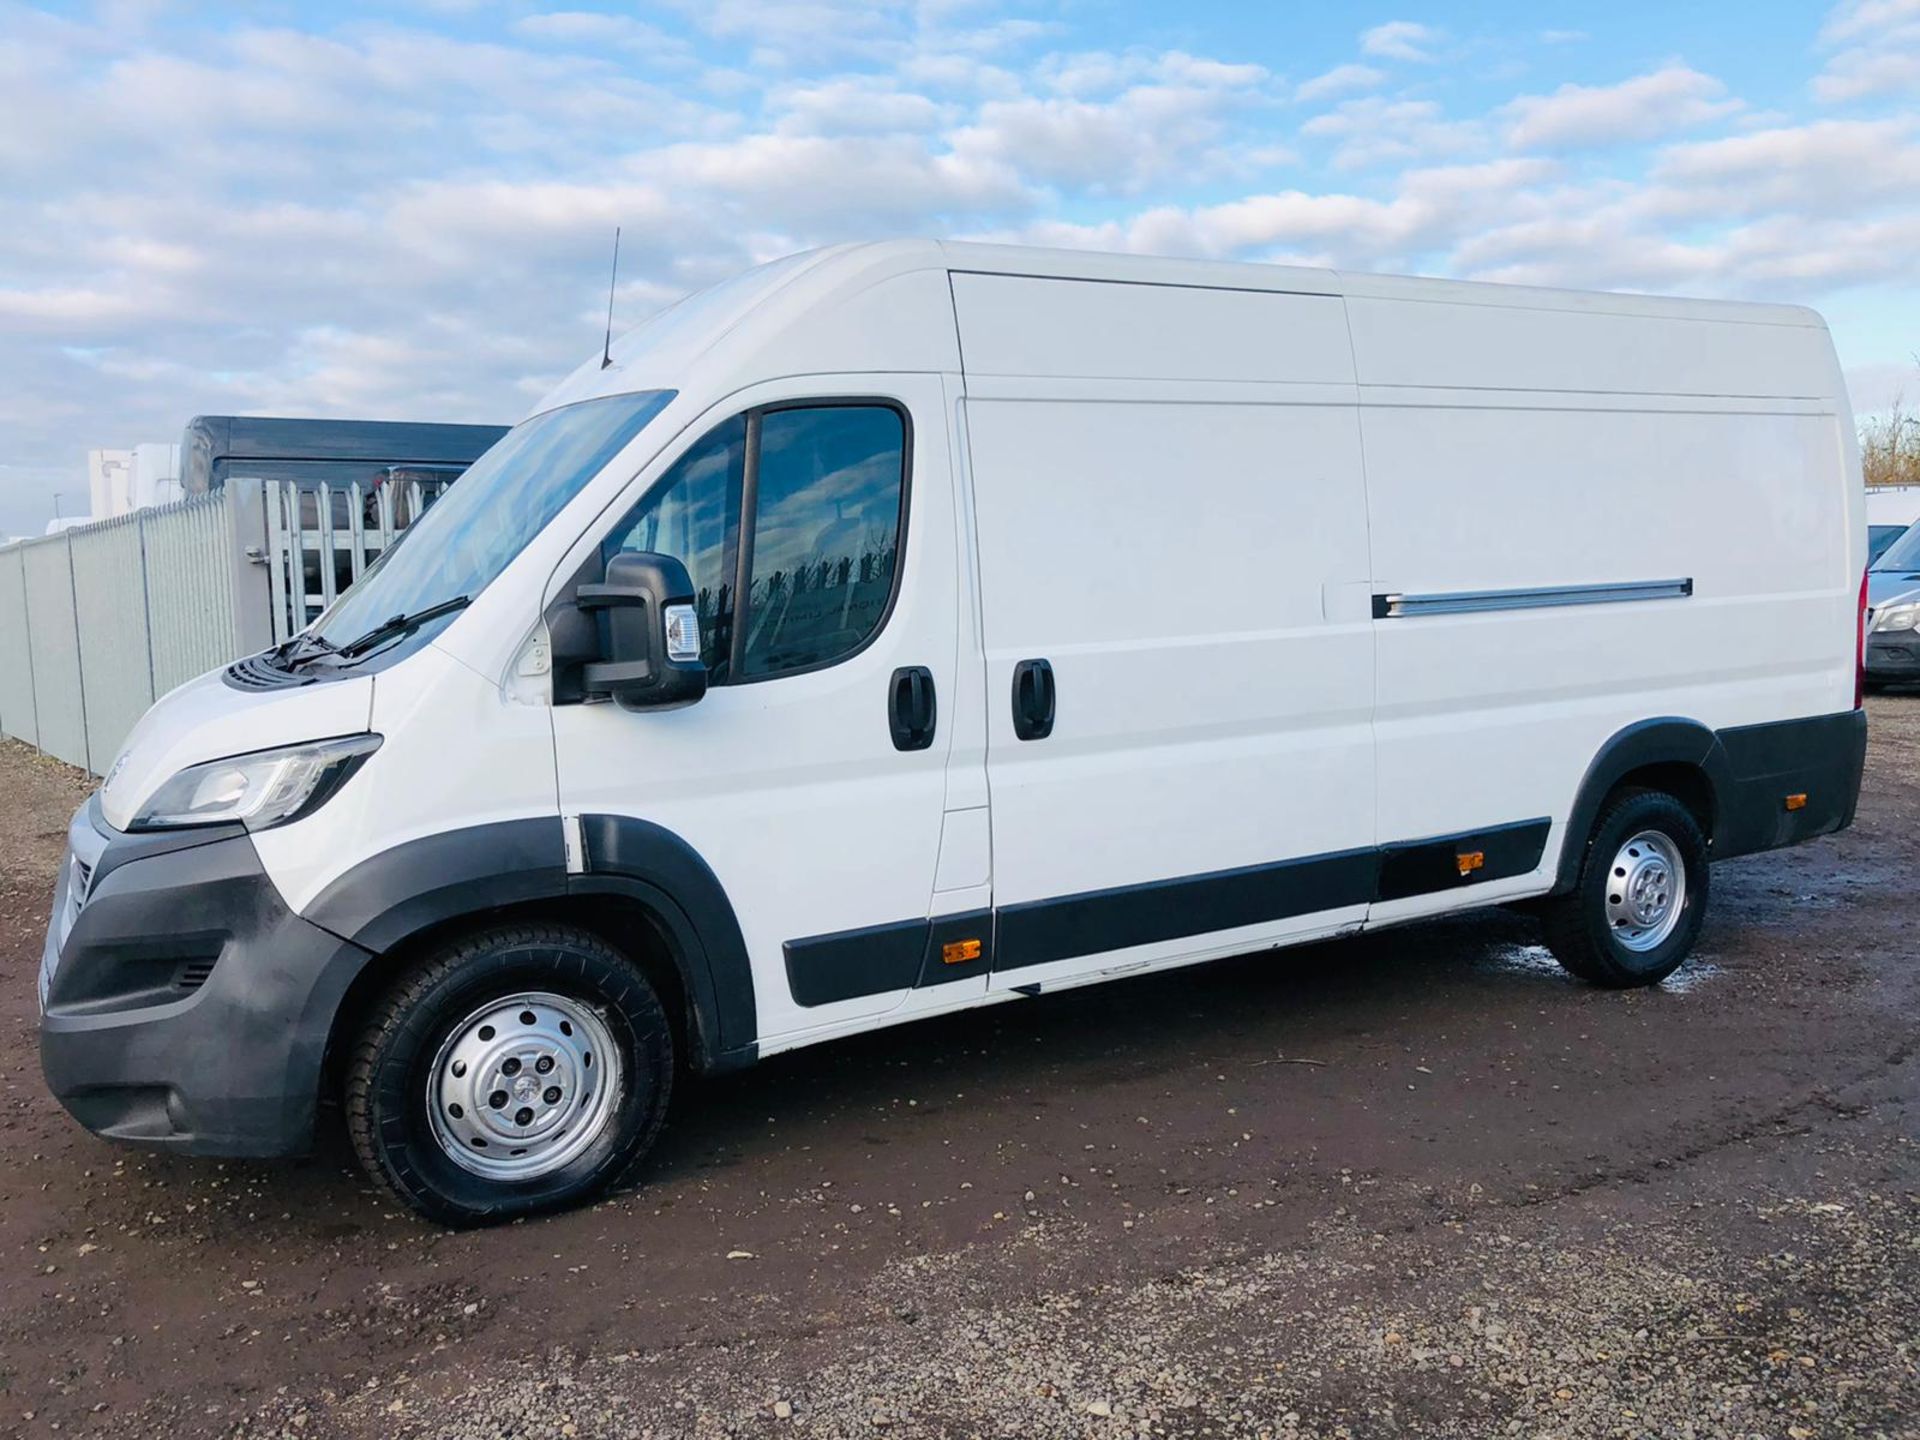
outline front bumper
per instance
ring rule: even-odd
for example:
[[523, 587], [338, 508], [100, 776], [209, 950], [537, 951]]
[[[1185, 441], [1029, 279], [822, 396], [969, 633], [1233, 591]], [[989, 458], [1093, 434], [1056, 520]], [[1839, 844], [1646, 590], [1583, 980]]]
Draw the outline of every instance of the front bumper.
[[1865, 671], [1870, 678], [1884, 681], [1920, 680], [1920, 631], [1907, 630], [1869, 634], [1865, 657]]
[[59, 881], [42, 960], [40, 1041], [43, 1073], [55, 1096], [87, 1129], [114, 1138], [221, 1156], [273, 1156], [299, 1152], [311, 1141], [328, 1035], [347, 987], [369, 954], [290, 913], [264, 872], [250, 838], [238, 826], [132, 836], [108, 829], [91, 800], [70, 826], [70, 855]]

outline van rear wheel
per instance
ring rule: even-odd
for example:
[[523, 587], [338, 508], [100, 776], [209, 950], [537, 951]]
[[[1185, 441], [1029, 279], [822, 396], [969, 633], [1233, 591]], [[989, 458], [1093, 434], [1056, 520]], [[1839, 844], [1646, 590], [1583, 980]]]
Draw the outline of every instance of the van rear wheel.
[[674, 1070], [674, 1038], [659, 997], [639, 966], [595, 935], [567, 926], [538, 924], [492, 928], [448, 943], [401, 977], [374, 1008], [350, 1060], [346, 1099], [348, 1131], [364, 1169], [401, 1201], [428, 1218], [454, 1226], [492, 1223], [577, 1204], [615, 1181], [649, 1148], [665, 1116]]
[[1596, 824], [1574, 890], [1547, 901], [1542, 913], [1547, 946], [1567, 971], [1598, 986], [1624, 988], [1657, 984], [1675, 971], [1689, 956], [1704, 920], [1709, 884], [1708, 843], [1692, 813], [1672, 795], [1650, 790], [1626, 790], [1609, 801]]

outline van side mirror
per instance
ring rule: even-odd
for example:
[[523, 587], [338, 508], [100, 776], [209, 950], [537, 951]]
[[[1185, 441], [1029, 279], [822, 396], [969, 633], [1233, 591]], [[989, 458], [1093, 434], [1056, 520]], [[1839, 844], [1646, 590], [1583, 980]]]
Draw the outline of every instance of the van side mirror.
[[708, 671], [702, 660], [695, 591], [684, 564], [672, 556], [648, 552], [620, 552], [607, 562], [604, 581], [578, 585], [575, 605], [593, 622], [598, 638], [598, 658], [581, 666], [581, 688], [585, 696], [608, 696], [630, 710], [679, 707], [699, 701], [708, 686]]

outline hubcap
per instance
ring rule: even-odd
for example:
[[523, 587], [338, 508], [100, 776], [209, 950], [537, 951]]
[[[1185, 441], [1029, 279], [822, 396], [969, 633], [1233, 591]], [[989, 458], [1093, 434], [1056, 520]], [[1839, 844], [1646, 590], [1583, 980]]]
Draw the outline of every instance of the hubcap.
[[1655, 949], [1671, 935], [1678, 924], [1684, 907], [1686, 886], [1685, 869], [1673, 840], [1663, 834], [1649, 831], [1637, 834], [1624, 843], [1614, 858], [1607, 877], [1606, 918], [1614, 939], [1629, 951], [1643, 952]]
[[454, 1026], [440, 1047], [429, 1074], [426, 1098], [435, 1139], [450, 1158], [470, 1172], [495, 1180], [523, 1182], [570, 1164], [605, 1132], [618, 1107], [621, 1087], [620, 1057], [602, 1013], [580, 1000], [536, 991], [491, 1001]]

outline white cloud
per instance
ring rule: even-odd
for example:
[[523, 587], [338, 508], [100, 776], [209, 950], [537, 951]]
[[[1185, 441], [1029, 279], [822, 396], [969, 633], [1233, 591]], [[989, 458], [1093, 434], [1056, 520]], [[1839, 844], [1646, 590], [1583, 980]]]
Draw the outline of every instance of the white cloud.
[[1027, 96], [983, 103], [974, 122], [956, 131], [952, 138], [954, 156], [1000, 171], [1016, 171], [1044, 184], [1072, 186], [1096, 193], [1132, 193], [1146, 185], [1178, 174], [1221, 173], [1232, 167], [1214, 153], [1230, 114], [1257, 99], [1267, 73], [1258, 66], [1216, 64], [1176, 52], [1145, 65], [1091, 64], [1085, 56], [1060, 75], [1066, 88], [1079, 94], [1112, 85], [1130, 74], [1149, 73], [1157, 77], [1102, 99]]
[[1363, 32], [1360, 38], [1362, 52], [1368, 55], [1410, 62], [1425, 63], [1436, 59], [1433, 49], [1445, 39], [1442, 32], [1425, 24], [1403, 20], [1394, 20], [1375, 26]]
[[1920, 0], [1845, 0], [1830, 12], [1822, 28], [1820, 37], [1823, 43], [1834, 44], [1853, 40], [1909, 22], [1920, 20]]
[[939, 104], [927, 96], [894, 88], [884, 80], [868, 77], [846, 76], [818, 83], [784, 86], [769, 95], [769, 107], [779, 113], [776, 127], [783, 132], [825, 134], [876, 133], [928, 134], [952, 117], [954, 108]]
[[1912, 120], [1858, 121], [1831, 120], [1670, 147], [1654, 163], [1646, 204], [1678, 219], [1702, 215], [1742, 216], [1770, 212], [1800, 213], [1810, 220], [1860, 214], [1864, 208], [1890, 202], [1912, 202], [1920, 193], [1920, 127]]
[[1884, 94], [1890, 95], [1905, 92], [1920, 92], [1920, 45], [1911, 51], [1855, 49], [1836, 56], [1814, 81], [1814, 92], [1820, 100], [1831, 103], [1842, 103]]
[[1610, 145], [1649, 140], [1728, 116], [1741, 109], [1740, 101], [1727, 99], [1725, 86], [1715, 78], [1677, 63], [1611, 86], [1564, 85], [1547, 96], [1523, 96], [1504, 106], [1508, 144], [1521, 149], [1564, 149]]
[[1380, 69], [1364, 65], [1350, 63], [1337, 66], [1299, 85], [1294, 92], [1296, 102], [1307, 103], [1323, 101], [1354, 92], [1373, 89], [1384, 83], [1386, 76]]
[[1820, 36], [1824, 46], [1841, 46], [1811, 83], [1814, 96], [1825, 104], [1853, 103], [1881, 96], [1920, 96], [1920, 0], [1852, 0], [1831, 12]]
[[1300, 127], [1303, 137], [1336, 141], [1330, 160], [1337, 169], [1352, 170], [1459, 154], [1481, 144], [1485, 130], [1478, 122], [1450, 120], [1436, 102], [1371, 96], [1344, 102], [1333, 110], [1311, 118]]

